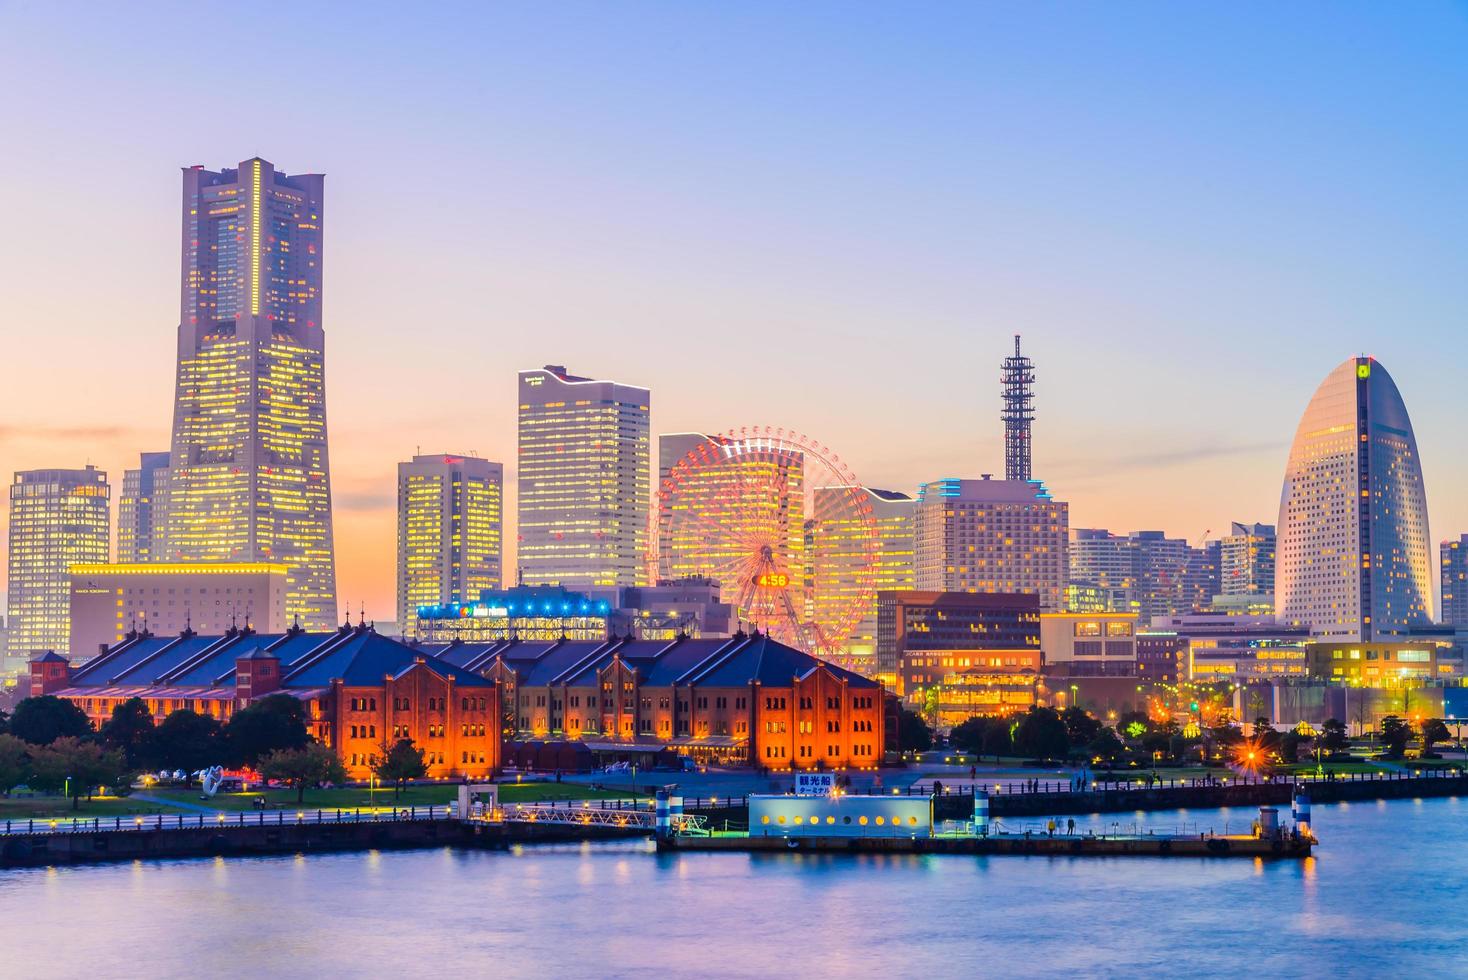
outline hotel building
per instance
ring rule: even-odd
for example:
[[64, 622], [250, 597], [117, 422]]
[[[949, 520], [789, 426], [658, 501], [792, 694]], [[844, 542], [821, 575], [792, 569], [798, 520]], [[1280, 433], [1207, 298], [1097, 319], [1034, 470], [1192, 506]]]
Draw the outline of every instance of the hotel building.
[[1309, 627], [1313, 634], [1334, 640], [1368, 642], [1431, 624], [1434, 593], [1427, 510], [1420, 457], [1403, 399], [1387, 370], [1372, 357], [1354, 357], [1338, 365], [1317, 388], [1299, 424], [1289, 454], [1280, 503], [1276, 576], [1276, 604], [1282, 621]]
[[183, 170], [182, 233], [183, 262], [176, 390], [166, 526], [166, 558], [175, 561], [279, 562], [290, 568], [286, 611], [310, 629], [330, 628], [338, 621], [326, 425], [322, 296], [324, 176], [315, 174], [289, 176], [258, 157], [217, 173], [197, 166]]
[[1255, 596], [1271, 600], [1274, 590], [1276, 539], [1275, 526], [1258, 523], [1248, 524], [1233, 522], [1230, 533], [1220, 540], [1221, 594]]
[[1062, 611], [1068, 577], [1069, 505], [1053, 500], [1042, 483], [1035, 481], [999, 481], [986, 478], [978, 480], [943, 479], [920, 486], [914, 514], [914, 579], [917, 590], [938, 592], [1025, 593], [1037, 595], [1042, 611]]
[[70, 568], [70, 655], [73, 663], [82, 662], [125, 640], [129, 634], [147, 632], [157, 635], [174, 635], [187, 629], [202, 633], [249, 627], [261, 633], [283, 632], [290, 624], [285, 617], [288, 570], [285, 565], [266, 563], [192, 562], [186, 563], [132, 562], [107, 564], [77, 563]]
[[110, 548], [110, 489], [105, 472], [89, 465], [82, 469], [53, 469], [16, 472], [11, 486], [8, 537], [8, 646], [12, 655], [68, 649], [70, 629], [69, 570], [74, 563], [107, 562]]
[[580, 590], [645, 584], [646, 537], [651, 495], [649, 389], [574, 376], [558, 365], [542, 369], [520, 371], [518, 386], [518, 562], [521, 579], [529, 585], [557, 584]]
[[165, 558], [166, 509], [169, 475], [169, 453], [165, 452], [141, 453], [139, 468], [125, 470], [121, 491], [118, 498], [116, 558], [118, 562], [151, 562]]
[[416, 455], [411, 461], [398, 463], [397, 594], [397, 622], [407, 630], [415, 620], [418, 607], [470, 601], [487, 589], [499, 589], [503, 583], [503, 465], [463, 454]]

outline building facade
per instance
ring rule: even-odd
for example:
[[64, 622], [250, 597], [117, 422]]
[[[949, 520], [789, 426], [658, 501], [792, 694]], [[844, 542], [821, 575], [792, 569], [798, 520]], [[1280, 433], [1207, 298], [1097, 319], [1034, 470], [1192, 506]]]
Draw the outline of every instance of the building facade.
[[169, 467], [169, 453], [165, 452], [141, 453], [139, 468], [125, 470], [117, 510], [116, 561], [121, 562], [148, 562], [162, 560], [166, 554], [164, 539], [166, 532]]
[[110, 489], [105, 472], [89, 465], [81, 469], [49, 469], [16, 472], [11, 486], [8, 531], [8, 642], [11, 652], [28, 656], [36, 652], [68, 650], [70, 632], [70, 569], [73, 564], [107, 562], [110, 549]]
[[1427, 510], [1420, 458], [1408, 414], [1399, 390], [1385, 368], [1372, 357], [1354, 357], [1337, 366], [1314, 393], [1294, 436], [1283, 482], [1278, 526], [1276, 605], [1283, 621], [1309, 626], [1314, 634], [1334, 640], [1361, 641], [1402, 634], [1432, 621], [1434, 595]]
[[398, 463], [397, 586], [397, 622], [411, 625], [419, 607], [474, 600], [483, 590], [503, 587], [503, 465], [463, 454], [416, 455], [411, 461]]
[[1463, 627], [1468, 627], [1468, 535], [1463, 535], [1457, 540], [1444, 540], [1440, 547], [1440, 578], [1442, 611], [1441, 622], [1445, 625]]
[[523, 582], [534, 585], [558, 584], [570, 589], [610, 588], [645, 584], [646, 537], [651, 497], [649, 391], [645, 388], [574, 376], [558, 365], [519, 372], [518, 431], [518, 565]]
[[258, 157], [217, 173], [196, 166], [183, 170], [181, 312], [178, 339], [176, 392], [168, 492], [166, 554], [169, 561], [275, 561], [289, 566], [288, 612], [310, 628], [331, 628], [338, 620], [327, 440], [322, 292], [324, 176], [315, 174], [289, 176]]
[[1220, 540], [1220, 594], [1229, 596], [1242, 595], [1272, 598], [1274, 591], [1276, 540], [1275, 526], [1259, 523], [1247, 524], [1233, 521], [1229, 534]]
[[1025, 593], [1037, 595], [1043, 611], [1062, 611], [1068, 578], [1069, 505], [1053, 500], [1041, 482], [983, 480], [944, 479], [921, 485], [914, 512], [914, 580], [917, 590], [934, 592]]
[[881, 763], [886, 746], [883, 686], [760, 634], [737, 633], [728, 639], [639, 640], [619, 637], [603, 641], [515, 641], [422, 648], [422, 653], [494, 680], [503, 695], [510, 721], [523, 743], [580, 743], [604, 760], [638, 760], [669, 751], [709, 762], [759, 766], [775, 771], [826, 769], [872, 769]]
[[1098, 676], [1136, 676], [1138, 669], [1137, 634], [1139, 621], [1136, 615], [1127, 613], [1101, 614], [1047, 613], [1040, 615], [1040, 644], [1044, 657], [1044, 670], [1049, 675], [1073, 677]]
[[248, 627], [262, 633], [281, 633], [291, 625], [286, 618], [287, 566], [269, 563], [148, 562], [72, 565], [70, 571], [70, 662], [80, 663], [125, 640], [129, 633], [150, 632], [159, 635], [174, 635], [188, 629], [203, 633]]
[[1123, 536], [1104, 529], [1076, 529], [1071, 544], [1069, 572], [1072, 585], [1070, 611], [1135, 612], [1144, 623], [1157, 616], [1169, 616], [1206, 608], [1219, 588], [1220, 542], [1210, 540], [1195, 548], [1182, 538], [1170, 538], [1162, 531], [1136, 531]]
[[56, 695], [80, 707], [96, 726], [110, 719], [113, 708], [134, 697], [142, 699], [158, 723], [177, 710], [189, 710], [224, 722], [256, 699], [282, 693], [302, 701], [310, 734], [337, 753], [352, 780], [366, 780], [377, 760], [398, 740], [407, 739], [424, 751], [430, 779], [488, 778], [500, 765], [502, 711], [495, 682], [377, 634], [369, 627], [343, 627], [323, 634], [293, 628], [278, 634], [263, 634], [247, 629], [230, 629], [221, 635], [133, 633], [105, 654], [77, 667], [55, 652], [35, 658], [30, 665], [30, 693]]
[[[876, 677], [877, 617], [877, 593], [915, 589], [913, 518], [917, 501], [909, 495], [895, 491], [861, 488], [869, 512], [870, 524], [860, 520], [850, 507], [847, 489], [819, 487], [812, 490], [815, 504], [809, 555], [816, 622], [831, 622], [854, 601], [867, 610], [850, 635], [842, 638], [830, 659], [864, 676]], [[875, 569], [869, 566], [873, 533], [875, 537]]]
[[910, 591], [878, 593], [877, 677], [893, 676], [897, 693], [944, 728], [977, 714], [1003, 714], [1025, 709], [1038, 702], [1038, 688], [1042, 664], [1039, 597], [1031, 594], [944, 593]]

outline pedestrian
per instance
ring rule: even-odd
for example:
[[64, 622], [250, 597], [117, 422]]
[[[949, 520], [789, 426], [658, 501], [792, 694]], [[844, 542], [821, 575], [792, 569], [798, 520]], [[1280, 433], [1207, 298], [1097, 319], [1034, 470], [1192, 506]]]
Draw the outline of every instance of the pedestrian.
[[970, 770], [970, 775], [971, 781], [976, 782], [976, 778], [977, 774], [976, 765], [971, 765]]
[[1073, 818], [1067, 818], [1067, 835], [1073, 836], [1075, 829], [1075, 822]]

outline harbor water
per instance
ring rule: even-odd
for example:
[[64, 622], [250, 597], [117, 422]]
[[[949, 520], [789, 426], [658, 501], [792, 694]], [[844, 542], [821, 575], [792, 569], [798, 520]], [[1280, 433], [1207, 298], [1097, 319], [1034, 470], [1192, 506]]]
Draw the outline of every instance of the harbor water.
[[[442, 976], [608, 977], [661, 975], [710, 977], [1150, 975], [1278, 976], [1468, 975], [1468, 798], [1316, 805], [1313, 822], [1322, 842], [1314, 857], [1301, 861], [1195, 859], [771, 854], [655, 854], [649, 842], [524, 847], [506, 852], [440, 849], [31, 868], [0, 872], [0, 920], [5, 926], [5, 975], [29, 977], [218, 976]], [[1245, 832], [1257, 810], [1073, 816], [1081, 832]], [[1027, 819], [1014, 827], [1043, 827], [1047, 821]]]

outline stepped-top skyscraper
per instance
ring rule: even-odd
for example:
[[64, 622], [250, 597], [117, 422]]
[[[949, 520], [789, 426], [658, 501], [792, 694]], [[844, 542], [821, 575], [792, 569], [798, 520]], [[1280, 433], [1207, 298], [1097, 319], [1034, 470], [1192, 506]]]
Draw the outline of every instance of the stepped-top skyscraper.
[[289, 567], [286, 615], [312, 630], [332, 627], [337, 615], [325, 402], [322, 298], [324, 177], [318, 174], [286, 175], [261, 158], [216, 172], [194, 167], [183, 170], [181, 312], [166, 535], [167, 556], [175, 560], [271, 561]]
[[543, 369], [519, 372], [518, 431], [518, 565], [525, 585], [558, 584], [576, 590], [646, 585], [647, 526], [651, 499], [649, 389], [570, 375], [563, 366], [549, 365]]
[[1285, 622], [1308, 625], [1315, 634], [1347, 640], [1368, 641], [1429, 624], [1433, 616], [1433, 571], [1421, 464], [1409, 416], [1398, 388], [1383, 366], [1370, 357], [1355, 357], [1337, 366], [1316, 390], [1297, 429], [1289, 455], [1280, 504], [1276, 565], [1276, 607]]

